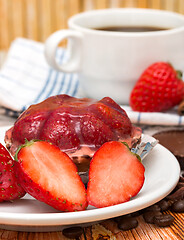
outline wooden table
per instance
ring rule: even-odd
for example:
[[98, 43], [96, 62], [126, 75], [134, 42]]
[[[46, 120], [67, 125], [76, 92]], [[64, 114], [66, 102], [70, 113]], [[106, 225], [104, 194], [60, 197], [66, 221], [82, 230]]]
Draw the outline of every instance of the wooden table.
[[[158, 239], [167, 240], [178, 240], [176, 239], [184, 240], [184, 214], [174, 214], [170, 213], [176, 218], [174, 224], [169, 227], [161, 228], [151, 224], [146, 224], [141, 215], [137, 218], [139, 223], [138, 227], [132, 230], [126, 231], [122, 231], [118, 229], [116, 224], [114, 221], [110, 220], [103, 221], [103, 222], [84, 229], [84, 234], [78, 239], [81, 240], [116, 240], [114, 239], [121, 240], [137, 239], [148, 240], [160, 240]], [[50, 232], [46, 233], [38, 232], [35, 233], [31, 232], [21, 232], [11, 231], [0, 229], [0, 239], [7, 240], [66, 240], [69, 239], [63, 236], [62, 232]]]

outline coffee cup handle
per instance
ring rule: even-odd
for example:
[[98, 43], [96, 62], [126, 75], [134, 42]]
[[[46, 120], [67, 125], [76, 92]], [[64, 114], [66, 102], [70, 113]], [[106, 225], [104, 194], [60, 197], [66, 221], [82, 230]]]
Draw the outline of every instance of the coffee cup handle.
[[[45, 56], [48, 63], [55, 69], [59, 71], [66, 72], [75, 72], [80, 70], [81, 66], [81, 56], [82, 38], [82, 34], [74, 30], [59, 30], [49, 36], [45, 43]], [[65, 63], [59, 64], [56, 59], [56, 51], [60, 42], [68, 38], [69, 40], [68, 47], [69, 53], [70, 51], [70, 56], [67, 62]]]

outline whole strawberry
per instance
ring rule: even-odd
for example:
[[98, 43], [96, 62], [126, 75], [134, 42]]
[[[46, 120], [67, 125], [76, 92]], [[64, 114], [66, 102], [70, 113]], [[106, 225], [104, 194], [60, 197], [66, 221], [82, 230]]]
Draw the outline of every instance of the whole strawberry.
[[0, 202], [6, 201], [10, 201], [21, 198], [22, 197], [25, 195], [25, 191], [24, 190], [20, 185], [17, 177], [15, 172], [16, 172], [15, 168], [17, 163], [13, 160], [9, 153], [4, 146], [0, 143]]
[[184, 97], [184, 84], [181, 78], [181, 73], [177, 72], [169, 63], [161, 62], [156, 62], [148, 67], [142, 74], [133, 89], [130, 96], [130, 104], [131, 108], [135, 111], [146, 112], [158, 112], [165, 111], [177, 105], [181, 102]]

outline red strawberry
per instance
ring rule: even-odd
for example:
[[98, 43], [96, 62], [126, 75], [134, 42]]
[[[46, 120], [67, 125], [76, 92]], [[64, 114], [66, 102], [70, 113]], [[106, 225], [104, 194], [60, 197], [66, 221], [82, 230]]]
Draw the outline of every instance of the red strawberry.
[[130, 100], [130, 105], [134, 111], [147, 112], [158, 112], [165, 111], [177, 105], [181, 102], [184, 97], [184, 83], [180, 78], [178, 73], [169, 63], [161, 62], [157, 62], [148, 67], [143, 73], [140, 77], [133, 89], [131, 93]]
[[97, 151], [94, 155], [92, 160], [91, 160], [89, 172], [89, 180], [87, 190], [87, 197], [89, 204], [90, 204], [96, 207], [105, 207], [114, 205], [128, 201], [133, 197], [138, 194], [143, 185], [144, 181], [144, 167], [137, 155], [133, 154], [129, 149], [126, 144], [120, 142], [114, 141], [103, 144]]
[[0, 143], [0, 202], [5, 201], [10, 201], [21, 198], [22, 197], [25, 195], [25, 191], [24, 190], [21, 186], [18, 180], [15, 169], [16, 167], [16, 163], [12, 158], [9, 153], [4, 146]]
[[77, 211], [83, 210], [87, 207], [86, 192], [85, 188], [78, 173], [75, 165], [70, 158], [57, 147], [47, 142], [41, 141], [35, 141], [33, 140], [22, 145], [15, 155], [15, 159], [19, 162], [18, 172], [20, 177], [21, 184], [28, 193], [37, 199], [44, 202], [53, 207], [59, 210], [64, 211]]

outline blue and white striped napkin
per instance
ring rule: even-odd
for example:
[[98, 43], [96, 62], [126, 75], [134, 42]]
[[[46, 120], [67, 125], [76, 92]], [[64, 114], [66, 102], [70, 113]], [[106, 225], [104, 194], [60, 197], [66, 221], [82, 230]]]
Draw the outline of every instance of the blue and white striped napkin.
[[127, 112], [127, 114], [133, 123], [145, 125], [149, 125], [168, 126], [184, 126], [184, 116], [182, 116], [178, 115], [177, 110], [177, 108], [173, 108], [172, 110], [165, 112], [136, 112], [132, 110], [130, 106], [124, 106], [123, 104], [122, 108]]
[[[21, 38], [19, 38], [12, 42], [12, 43], [7, 56], [5, 63], [4, 63], [0, 72], [0, 105], [15, 112], [21, 112], [26, 109], [29, 105], [37, 103], [42, 101], [50, 96], [64, 93], [73, 96], [80, 96], [79, 90], [80, 91], [78, 78], [77, 74], [67, 74], [58, 72], [50, 67], [47, 63], [44, 56], [44, 45], [35, 41], [30, 40]], [[67, 55], [65, 50], [61, 48], [58, 48], [57, 55], [56, 57], [58, 61], [63, 62], [67, 60]]]
[[[76, 97], [85, 97], [80, 86], [77, 73], [73, 74], [59, 72], [51, 68], [45, 60], [44, 51], [44, 44], [34, 41], [22, 38], [18, 38], [12, 42], [11, 46], [8, 52], [7, 58], [0, 71], [0, 109], [6, 115], [17, 117], [19, 114], [32, 104], [35, 104], [42, 101], [51, 96], [59, 94], [67, 94]], [[141, 113], [132, 111], [129, 106], [122, 106], [126, 111], [133, 124], [159, 125], [178, 126], [184, 126], [184, 118], [178, 115], [176, 110], [165, 113]], [[61, 62], [67, 61], [67, 52], [62, 48], [58, 48], [57, 53], [57, 60]]]

